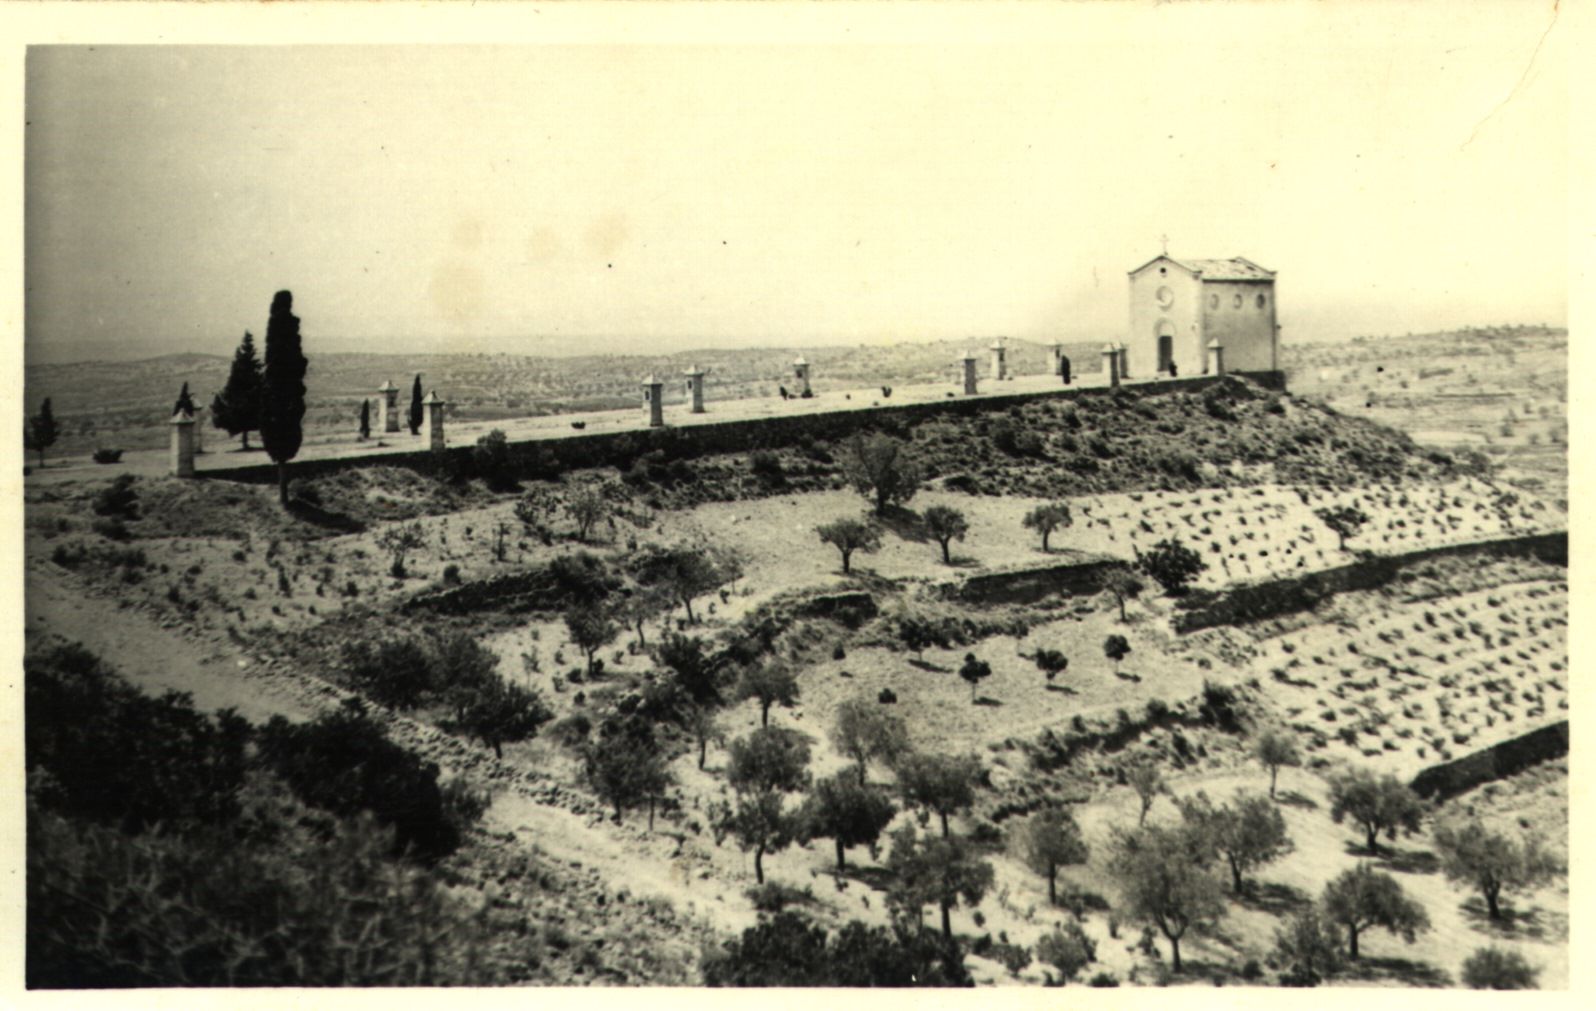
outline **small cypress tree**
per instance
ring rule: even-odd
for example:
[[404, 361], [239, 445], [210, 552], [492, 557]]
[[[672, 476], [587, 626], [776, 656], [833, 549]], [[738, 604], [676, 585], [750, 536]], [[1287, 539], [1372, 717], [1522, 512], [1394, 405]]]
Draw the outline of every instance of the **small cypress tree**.
[[39, 454], [39, 467], [44, 468], [44, 451], [55, 443], [59, 434], [58, 427], [53, 417], [52, 407], [50, 398], [45, 398], [38, 414], [30, 418], [24, 427], [25, 447]]
[[172, 414], [175, 416], [180, 413], [185, 413], [192, 416], [196, 413], [196, 406], [190, 394], [188, 384], [186, 380], [182, 385], [179, 396], [174, 406]]
[[423, 399], [421, 377], [418, 373], [413, 381], [412, 395], [408, 415], [408, 425], [412, 435], [419, 435], [423, 419]]
[[277, 292], [272, 303], [265, 343], [265, 360], [260, 408], [260, 432], [267, 452], [278, 468], [280, 502], [287, 507], [287, 465], [297, 454], [303, 439], [302, 423], [306, 408], [304, 378], [309, 364], [302, 352], [299, 317], [292, 314], [292, 293], [286, 290]]
[[359, 427], [359, 438], [363, 441], [370, 437], [370, 401], [363, 399], [360, 416]]
[[255, 350], [252, 334], [246, 331], [232, 361], [229, 375], [223, 390], [214, 395], [211, 408], [213, 424], [233, 436], [242, 436], [242, 449], [249, 450], [249, 433], [260, 429], [260, 408], [262, 377], [262, 369]]

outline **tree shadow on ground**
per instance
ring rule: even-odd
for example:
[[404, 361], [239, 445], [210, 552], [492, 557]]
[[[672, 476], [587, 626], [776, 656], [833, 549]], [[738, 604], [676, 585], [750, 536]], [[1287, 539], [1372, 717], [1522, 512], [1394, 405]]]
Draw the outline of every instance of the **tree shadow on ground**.
[[952, 669], [950, 668], [938, 665], [922, 659], [911, 658], [907, 661], [909, 665], [924, 671], [939, 673], [946, 673]]
[[1235, 901], [1241, 906], [1279, 917], [1283, 917], [1300, 910], [1311, 904], [1312, 899], [1300, 889], [1282, 883], [1253, 881], [1247, 889], [1235, 897]]
[[1127, 671], [1116, 671], [1114, 676], [1118, 679], [1134, 683], [1140, 683], [1142, 680], [1141, 676]]
[[1053, 684], [1047, 684], [1044, 688], [1048, 691], [1059, 692], [1064, 694], [1073, 696], [1079, 694], [1077, 690], [1072, 688], [1067, 685]]
[[909, 509], [899, 506], [890, 506], [882, 513], [874, 518], [877, 523], [903, 540], [915, 543], [926, 543], [931, 541], [920, 516]]
[[361, 533], [367, 528], [361, 521], [345, 514], [330, 511], [299, 498], [292, 498], [286, 510], [297, 519], [317, 527], [341, 533]]
[[951, 553], [951, 561], [945, 563], [945, 567], [957, 569], [965, 569], [976, 568], [980, 566], [979, 560], [971, 556], [963, 555], [956, 553]]
[[1170, 976], [1172, 983], [1198, 983], [1206, 981], [1215, 986], [1248, 984], [1230, 963], [1188, 957], [1183, 957], [1181, 971]]
[[1000, 701], [986, 696], [981, 696], [974, 700], [974, 705], [988, 707], [1000, 707], [1004, 704]]
[[1400, 958], [1378, 958], [1365, 956], [1348, 964], [1342, 975], [1348, 978], [1366, 981], [1394, 980], [1406, 986], [1440, 988], [1454, 986], [1452, 978], [1446, 971], [1430, 963]]
[[1297, 791], [1285, 791], [1277, 794], [1277, 802], [1282, 805], [1311, 811], [1319, 809], [1319, 804], [1311, 798]]
[[1380, 846], [1377, 851], [1372, 853], [1361, 844], [1350, 843], [1343, 849], [1347, 855], [1379, 861], [1383, 869], [1396, 873], [1425, 875], [1437, 873], [1440, 868], [1439, 858], [1430, 850], [1404, 849], [1386, 844]]
[[829, 872], [840, 881], [859, 883], [872, 890], [884, 892], [892, 883], [894, 877], [886, 868], [875, 866], [860, 866], [849, 862], [839, 874], [834, 865]]
[[1535, 906], [1525, 909], [1503, 907], [1501, 920], [1490, 920], [1484, 900], [1476, 896], [1465, 901], [1460, 907], [1465, 920], [1471, 929], [1495, 938], [1533, 940], [1543, 942], [1560, 942], [1567, 940], [1568, 926], [1567, 917]]

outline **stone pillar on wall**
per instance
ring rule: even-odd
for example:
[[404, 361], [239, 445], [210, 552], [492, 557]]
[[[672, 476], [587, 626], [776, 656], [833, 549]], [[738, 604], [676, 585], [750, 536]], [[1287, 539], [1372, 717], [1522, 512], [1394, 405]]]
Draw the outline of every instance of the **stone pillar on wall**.
[[196, 476], [194, 435], [195, 419], [192, 414], [180, 411], [171, 420], [170, 461], [170, 475], [181, 478], [192, 478]]
[[662, 395], [663, 382], [650, 373], [642, 382], [644, 401], [649, 409], [649, 427], [660, 427], [664, 426]]
[[977, 355], [966, 350], [961, 359], [963, 386], [964, 395], [974, 395], [978, 393], [977, 380]]
[[683, 373], [686, 375], [688, 392], [691, 398], [691, 413], [699, 414], [705, 413], [704, 400], [704, 381], [705, 371], [695, 365]]
[[435, 390], [430, 392], [422, 402], [423, 414], [423, 428], [428, 434], [430, 451], [441, 452], [446, 448], [443, 411], [446, 404], [439, 398]]
[[810, 383], [810, 375], [811, 371], [810, 364], [803, 356], [799, 356], [793, 363], [795, 380], [798, 387], [798, 395], [802, 397], [809, 397], [813, 395]]
[[203, 441], [203, 434], [206, 412], [207, 408], [202, 404], [197, 404], [195, 412], [194, 439], [194, 451], [196, 455], [204, 454]]
[[1111, 387], [1118, 387], [1120, 383], [1120, 351], [1112, 342], [1105, 345], [1101, 352], [1104, 359], [1104, 369], [1107, 379], [1107, 384]]
[[1115, 345], [1118, 352], [1118, 372], [1121, 379], [1129, 378], [1130, 375], [1128, 365], [1128, 350], [1125, 344], [1121, 342]]
[[1006, 348], [1004, 339], [1000, 337], [990, 345], [991, 357], [991, 378], [997, 382], [1009, 379], [1006, 360]]
[[399, 389], [386, 380], [379, 389], [378, 408], [379, 417], [376, 432], [381, 433], [397, 433], [400, 429], [397, 401]]
[[1207, 354], [1206, 371], [1213, 375], [1220, 376], [1225, 374], [1223, 352], [1223, 347], [1217, 339], [1210, 341], [1207, 345]]
[[1062, 374], [1062, 365], [1063, 347], [1061, 342], [1054, 341], [1049, 344], [1050, 358], [1050, 374], [1054, 376], [1058, 376]]

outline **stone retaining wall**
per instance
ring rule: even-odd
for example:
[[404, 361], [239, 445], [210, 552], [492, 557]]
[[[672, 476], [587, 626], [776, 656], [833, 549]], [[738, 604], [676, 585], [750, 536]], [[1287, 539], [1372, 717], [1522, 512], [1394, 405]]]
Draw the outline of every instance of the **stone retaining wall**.
[[1033, 604], [1057, 594], [1070, 595], [1085, 595], [1101, 592], [1106, 572], [1125, 564], [1117, 559], [1091, 558], [1045, 566], [978, 574], [937, 585], [933, 592], [944, 599], [976, 604]]
[[1477, 785], [1503, 778], [1535, 764], [1568, 754], [1569, 723], [1565, 720], [1496, 744], [1443, 764], [1426, 768], [1415, 777], [1409, 786], [1422, 797], [1439, 801], [1449, 799]]
[[1313, 608], [1324, 599], [1345, 592], [1375, 589], [1388, 584], [1406, 567], [1434, 558], [1465, 555], [1487, 555], [1495, 557], [1533, 556], [1554, 564], [1567, 565], [1567, 532], [1563, 531], [1441, 547], [1397, 555], [1371, 557], [1351, 564], [1292, 577], [1208, 593], [1193, 593], [1182, 601], [1172, 623], [1177, 632], [1184, 633], [1219, 626], [1240, 624]]
[[[1050, 390], [852, 409], [831, 412], [697, 424], [682, 428], [662, 428], [590, 434], [576, 433], [510, 444], [513, 459], [525, 471], [549, 476], [565, 470], [604, 466], [626, 467], [644, 453], [659, 451], [671, 459], [779, 448], [796, 444], [804, 438], [837, 439], [870, 429], [917, 422], [949, 414], [966, 416], [1002, 410], [1036, 400], [1075, 400], [1128, 394], [1136, 397], [1199, 392], [1231, 376], [1242, 376], [1269, 390], [1285, 391], [1285, 373], [1276, 371], [1182, 378], [1118, 387], [1062, 387]], [[426, 451], [299, 461], [290, 465], [290, 475], [301, 480], [363, 466], [400, 466], [427, 472], [468, 464], [473, 446], [453, 446], [438, 454]], [[199, 472], [202, 478], [258, 483], [276, 482], [276, 468], [268, 463], [227, 468], [209, 468]]]

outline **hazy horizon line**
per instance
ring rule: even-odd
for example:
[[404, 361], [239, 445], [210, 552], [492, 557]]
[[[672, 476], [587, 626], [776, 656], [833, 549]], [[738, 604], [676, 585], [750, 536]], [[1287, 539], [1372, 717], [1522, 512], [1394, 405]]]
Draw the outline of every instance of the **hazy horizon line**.
[[[560, 359], [606, 356], [629, 358], [660, 358], [705, 353], [747, 352], [808, 349], [883, 348], [990, 340], [1000, 337], [1018, 344], [1049, 345], [1050, 340], [1004, 334], [988, 333], [954, 337], [907, 338], [864, 340], [815, 338], [802, 341], [771, 340], [766, 342], [714, 343], [686, 346], [673, 350], [639, 350], [638, 343], [661, 343], [662, 335], [626, 336], [603, 334], [526, 338], [550, 345], [538, 350], [511, 350], [495, 339], [492, 346], [474, 347], [459, 338], [421, 338], [377, 351], [358, 346], [370, 338], [330, 336], [316, 338], [306, 347], [307, 354], [319, 350], [322, 354], [390, 356], [399, 355], [476, 355]], [[238, 345], [236, 340], [221, 350], [126, 348], [125, 354], [109, 353], [100, 345], [92, 354], [76, 348], [70, 343], [52, 342], [42, 355], [24, 338], [24, 367], [62, 366], [118, 362], [133, 363], [188, 355], [229, 359]], [[1363, 338], [1397, 339], [1503, 328], [1567, 331], [1567, 321], [1464, 323], [1434, 329], [1379, 333], [1316, 335], [1294, 339], [1282, 335], [1281, 347], [1347, 343]], [[1110, 336], [1058, 338], [1065, 345], [1089, 344], [1114, 338]], [[427, 347], [429, 343], [468, 344], [465, 348]], [[614, 351], [593, 347], [594, 342], [616, 343]], [[257, 354], [263, 354], [264, 335], [256, 335]]]

